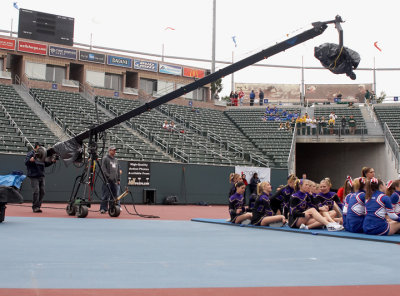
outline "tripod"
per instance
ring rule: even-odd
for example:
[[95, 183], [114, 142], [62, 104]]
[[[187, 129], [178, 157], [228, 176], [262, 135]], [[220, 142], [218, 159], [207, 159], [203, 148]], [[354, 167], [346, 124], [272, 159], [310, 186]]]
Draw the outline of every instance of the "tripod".
[[[111, 217], [118, 217], [120, 214], [120, 207], [117, 202], [122, 198], [125, 193], [117, 198], [113, 193], [108, 182], [98, 158], [97, 149], [98, 149], [97, 142], [97, 135], [93, 135], [91, 134], [89, 138], [88, 149], [88, 153], [89, 155], [87, 164], [84, 168], [82, 174], [76, 177], [66, 210], [67, 214], [71, 216], [75, 215], [79, 218], [83, 218], [87, 217], [89, 209], [91, 205], [91, 201], [95, 188], [96, 181], [98, 176], [106, 187], [110, 197], [108, 200], [108, 212]], [[83, 193], [79, 196], [81, 185], [83, 188]]]

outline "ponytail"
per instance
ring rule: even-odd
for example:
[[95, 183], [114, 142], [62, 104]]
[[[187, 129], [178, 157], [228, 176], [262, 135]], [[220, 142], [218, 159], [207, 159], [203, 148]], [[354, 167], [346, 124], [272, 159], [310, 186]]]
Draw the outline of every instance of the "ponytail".
[[367, 180], [365, 185], [366, 189], [365, 200], [370, 200], [374, 192], [378, 190], [379, 188], [383, 183], [380, 179], [372, 178], [371, 180]]
[[390, 197], [394, 192], [395, 191], [395, 187], [399, 187], [400, 185], [400, 180], [396, 180], [394, 181], [389, 181], [387, 185], [386, 195]]

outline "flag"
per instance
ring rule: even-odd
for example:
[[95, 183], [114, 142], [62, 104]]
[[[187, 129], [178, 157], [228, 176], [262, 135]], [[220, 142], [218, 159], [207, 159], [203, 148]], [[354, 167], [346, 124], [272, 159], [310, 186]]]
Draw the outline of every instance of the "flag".
[[232, 36], [232, 39], [235, 45], [235, 47], [237, 47], [236, 36]]
[[382, 51], [380, 47], [379, 48], [377, 44], [378, 42], [377, 40], [375, 43], [374, 41], [374, 46], [380, 51]]
[[13, 2], [13, 7], [17, 9], [18, 11], [19, 9], [17, 2]]
[[166, 27], [165, 30], [175, 30], [175, 28], [170, 27]]

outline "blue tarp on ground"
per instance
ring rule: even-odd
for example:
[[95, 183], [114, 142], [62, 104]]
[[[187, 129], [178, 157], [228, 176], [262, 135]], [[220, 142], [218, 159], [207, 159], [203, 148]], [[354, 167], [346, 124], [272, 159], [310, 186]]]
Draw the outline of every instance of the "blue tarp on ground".
[[281, 227], [276, 227], [260, 226], [248, 225], [236, 224], [228, 222], [224, 219], [212, 219], [194, 218], [190, 221], [199, 222], [210, 223], [226, 225], [244, 227], [257, 228], [271, 230], [302, 233], [306, 234], [328, 236], [354, 239], [369, 240], [382, 242], [395, 243], [400, 243], [400, 234], [389, 236], [381, 236], [353, 233], [345, 231], [340, 231], [332, 232], [322, 229], [316, 229], [308, 230], [293, 228], [287, 226]]
[[4, 186], [15, 187], [19, 189], [20, 189], [22, 182], [26, 177], [26, 175], [14, 173], [13, 174], [5, 175], [0, 175], [0, 186]]

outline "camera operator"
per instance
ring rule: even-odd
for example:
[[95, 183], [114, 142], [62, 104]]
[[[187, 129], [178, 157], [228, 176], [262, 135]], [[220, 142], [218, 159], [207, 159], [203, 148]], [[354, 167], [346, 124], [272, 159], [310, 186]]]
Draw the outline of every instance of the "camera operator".
[[[120, 176], [121, 170], [118, 161], [115, 157], [116, 151], [116, 146], [110, 146], [108, 150], [108, 154], [102, 158], [102, 169], [106, 178], [106, 182], [109, 184], [110, 191], [107, 187], [107, 183], [102, 185], [102, 200], [100, 206], [100, 213], [103, 214], [108, 211], [108, 202], [114, 198], [117, 197], [118, 189], [120, 182]], [[111, 196], [110, 189], [112, 194], [114, 196]]]
[[34, 213], [40, 213], [43, 211], [40, 209], [42, 202], [43, 198], [45, 194], [45, 177], [44, 173], [45, 167], [50, 166], [56, 162], [56, 159], [54, 158], [50, 160], [42, 161], [38, 159], [38, 149], [40, 148], [40, 144], [37, 141], [34, 145], [34, 149], [27, 153], [25, 161], [25, 164], [27, 168], [27, 175], [31, 182], [31, 186], [33, 193], [32, 208]]

